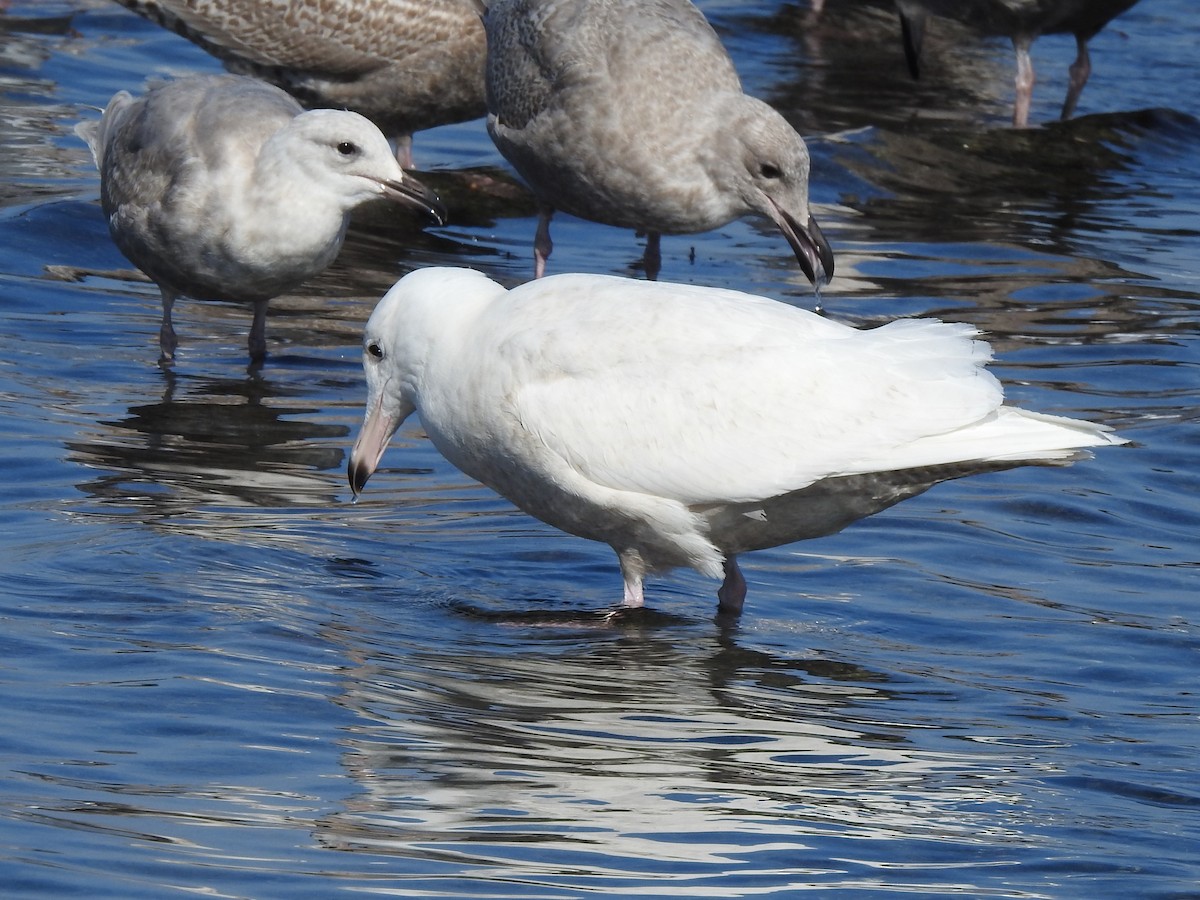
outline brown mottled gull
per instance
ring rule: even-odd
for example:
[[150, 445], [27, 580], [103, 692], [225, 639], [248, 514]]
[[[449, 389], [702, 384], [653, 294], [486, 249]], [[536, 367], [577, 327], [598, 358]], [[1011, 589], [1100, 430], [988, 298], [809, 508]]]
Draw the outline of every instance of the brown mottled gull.
[[541, 207], [535, 245], [535, 274], [540, 277], [552, 248], [548, 224], [555, 209], [595, 221], [646, 232], [646, 275], [653, 279], [659, 270], [659, 235], [708, 231], [747, 214], [767, 217], [781, 229], [808, 278], [819, 287], [833, 274], [833, 255], [809, 209], [809, 153], [803, 140], [776, 110], [744, 93], [730, 57], [700, 11], [687, 0], [493, 0], [486, 14], [488, 129], [498, 148], [533, 190]]
[[173, 30], [222, 60], [231, 71], [263, 78], [289, 91], [308, 107], [348, 108], [368, 117], [397, 142], [397, 156], [406, 167], [411, 167], [411, 135], [415, 131], [481, 117], [485, 112], [483, 75], [485, 44], [479, 0], [117, 0], [125, 6]]
[[252, 302], [255, 316], [248, 340], [249, 355], [257, 361], [265, 355], [265, 322], [268, 300], [329, 266], [342, 246], [351, 210], [370, 200], [383, 197], [417, 207], [440, 223], [444, 217], [438, 197], [401, 169], [380, 129], [356, 112], [329, 110], [304, 111], [294, 99], [278, 88], [244, 76], [196, 76], [167, 83], [136, 99], [123, 90], [113, 97], [100, 120], [81, 123], [76, 130], [89, 143], [101, 175], [101, 201], [116, 246], [160, 287], [163, 309], [160, 340], [162, 361], [172, 361], [177, 342], [170, 312], [179, 295]]

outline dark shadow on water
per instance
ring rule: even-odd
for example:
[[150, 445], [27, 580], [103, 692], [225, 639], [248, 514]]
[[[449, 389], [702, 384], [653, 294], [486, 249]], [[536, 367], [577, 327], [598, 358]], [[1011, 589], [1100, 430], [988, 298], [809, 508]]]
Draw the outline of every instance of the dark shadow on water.
[[448, 223], [453, 226], [493, 227], [498, 219], [514, 217], [531, 217], [537, 215], [537, 204], [530, 190], [505, 169], [494, 167], [475, 167], [466, 169], [417, 171], [421, 181], [434, 190], [447, 207], [449, 215]]
[[[348, 270], [358, 282], [359, 273], [375, 271], [380, 274], [368, 291], [379, 297], [403, 272], [426, 265], [462, 264], [479, 266], [480, 258], [499, 253], [476, 241], [460, 241], [456, 234], [463, 229], [493, 230], [500, 219], [536, 217], [536, 205], [528, 189], [505, 170], [490, 166], [458, 170], [417, 171], [417, 176], [441, 198], [448, 211], [447, 224], [441, 228], [425, 227], [419, 216], [386, 202], [373, 203], [356, 210], [337, 268], [332, 277], [344, 279]], [[397, 266], [389, 270], [382, 262], [395, 259]]]
[[152, 517], [182, 512], [199, 502], [226, 502], [257, 506], [282, 506], [332, 502], [337, 498], [327, 480], [312, 478], [313, 473], [337, 469], [343, 464], [344, 448], [330, 446], [328, 439], [349, 437], [347, 427], [311, 421], [318, 409], [290, 400], [291, 391], [254, 370], [244, 378], [195, 378], [164, 369], [160, 400], [134, 405], [123, 418], [98, 421], [93, 429], [66, 443], [72, 459], [92, 473], [103, 473], [76, 485], [84, 494], [106, 503], [138, 507]]
[[[910, 78], [904, 56], [899, 21], [892, 0], [843, 0], [827, 3], [820, 17], [813, 16], [808, 3], [783, 3], [733, 17], [730, 30], [782, 38], [791, 49], [772, 60], [775, 72], [783, 77], [763, 98], [782, 111], [803, 134], [839, 132], [861, 128], [903, 126], [926, 117], [938, 121], [969, 116], [973, 118], [1008, 116], [1005, 96], [994, 91], [997, 84], [1011, 82], [1011, 60], [970, 39], [968, 29], [946, 21], [927, 50], [938, 58], [938, 66], [929, 66], [918, 81]], [[755, 56], [745, 53], [739, 62], [743, 72], [756, 63]]]
[[385, 577], [385, 573], [380, 570], [377, 563], [365, 559], [349, 557], [333, 557], [326, 562], [325, 569], [333, 577], [357, 580], [377, 580]]
[[851, 143], [846, 151], [838, 153], [838, 160], [874, 193], [844, 197], [844, 202], [861, 213], [874, 238], [886, 241], [1007, 244], [1066, 254], [1076, 249], [1080, 234], [1121, 228], [1102, 204], [1133, 199], [1146, 190], [1137, 177], [1129, 177], [1142, 155], [1171, 147], [1185, 147], [1200, 139], [1200, 122], [1186, 114], [1158, 109], [1090, 116], [1027, 130], [946, 127], [875, 131]]
[[490, 609], [465, 601], [452, 601], [449, 606], [456, 614], [471, 619], [498, 625], [536, 627], [583, 628], [587, 629], [600, 628], [621, 629], [631, 631], [649, 631], [696, 624], [696, 619], [645, 607], [633, 608], [620, 606], [596, 610], [527, 608], [506, 610]]

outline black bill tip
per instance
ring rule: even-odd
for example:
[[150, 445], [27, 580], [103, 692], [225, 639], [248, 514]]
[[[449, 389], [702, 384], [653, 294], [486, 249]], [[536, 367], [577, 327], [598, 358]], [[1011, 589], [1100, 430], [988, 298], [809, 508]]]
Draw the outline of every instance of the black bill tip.
[[427, 215], [436, 226], [444, 226], [448, 220], [447, 209], [437, 194], [422, 183], [410, 177], [401, 182], [392, 180], [383, 182], [386, 196], [397, 201], [418, 209]]
[[814, 217], [810, 216], [805, 227], [792, 221], [791, 243], [801, 268], [816, 290], [820, 290], [833, 276], [835, 264], [834, 255], [830, 246]]

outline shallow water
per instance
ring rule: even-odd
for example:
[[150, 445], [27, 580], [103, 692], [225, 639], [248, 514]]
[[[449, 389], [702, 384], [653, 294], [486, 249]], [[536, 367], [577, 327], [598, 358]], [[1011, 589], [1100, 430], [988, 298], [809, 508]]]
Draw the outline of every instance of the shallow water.
[[[820, 300], [829, 315], [860, 324], [919, 314], [969, 321], [988, 331], [1012, 402], [1109, 423], [1134, 442], [1068, 468], [1029, 468], [948, 483], [830, 538], [746, 556], [750, 596], [740, 623], [713, 622], [714, 586], [691, 572], [648, 583], [649, 613], [605, 619], [621, 588], [609, 549], [551, 531], [453, 471], [409, 423], [360, 502], [352, 506], [343, 471], [364, 398], [357, 339], [374, 302], [399, 274], [425, 264], [474, 265], [513, 284], [529, 276], [533, 216], [478, 122], [417, 136], [417, 164], [450, 202], [453, 224], [420, 233], [410, 221], [360, 223], [334, 269], [271, 306], [266, 367], [246, 372], [246, 309], [183, 300], [175, 311], [182, 349], [173, 373], [156, 366], [158, 292], [132, 272], [106, 234], [89, 156], [70, 128], [118, 89], [218, 65], [182, 40], [100, 0], [11, 2], [0, 13], [0, 458], [0, 692], [0, 880], [6, 896], [327, 898], [341, 893], [441, 897], [736, 897], [843, 891], [853, 896], [1200, 897], [1198, 847], [1200, 468], [1200, 151], [1200, 25], [1186, 0], [1146, 0], [1092, 41], [1094, 73], [1074, 122], [1054, 124], [1074, 47], [1068, 37], [1039, 41], [1033, 130], [1008, 130], [1012, 54], [1005, 45], [932, 36], [926, 78], [909, 82], [888, 12], [866, 4], [838, 4], [814, 27], [797, 6], [708, 2], [750, 89], [779, 106], [811, 140], [818, 216], [839, 257], [837, 276]], [[664, 278], [748, 289], [812, 306], [808, 285], [772, 229], [743, 221], [709, 235], [664, 238]], [[560, 216], [550, 269], [634, 274], [642, 245], [633, 235]]]

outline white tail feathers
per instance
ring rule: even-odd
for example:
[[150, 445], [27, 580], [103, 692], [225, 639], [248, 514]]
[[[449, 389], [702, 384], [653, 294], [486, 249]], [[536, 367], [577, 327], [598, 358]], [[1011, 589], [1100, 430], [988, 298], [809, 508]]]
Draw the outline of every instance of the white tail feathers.
[[1092, 447], [1125, 444], [1126, 440], [1116, 435], [1106, 426], [1064, 417], [1044, 414], [1002, 405], [982, 421], [962, 429], [916, 441], [908, 449], [914, 466], [927, 465], [933, 462], [945, 463], [977, 461], [982, 462], [1025, 461], [1030, 463], [1074, 460], [1085, 450]]

